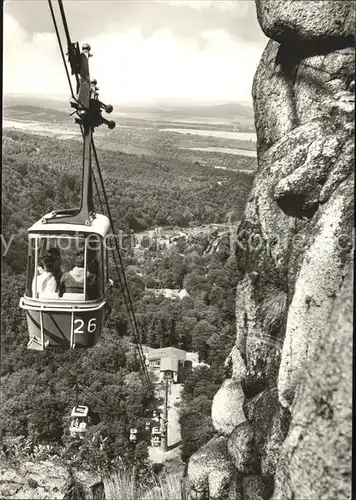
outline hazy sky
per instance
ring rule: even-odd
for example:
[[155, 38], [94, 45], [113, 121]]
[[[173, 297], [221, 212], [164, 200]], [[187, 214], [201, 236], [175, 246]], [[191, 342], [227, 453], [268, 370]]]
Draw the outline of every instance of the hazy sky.
[[[90, 76], [97, 79], [101, 98], [105, 102], [124, 103], [168, 101], [173, 100], [207, 102], [236, 101], [251, 102], [251, 84], [257, 65], [267, 41], [258, 24], [253, 0], [185, 0], [139, 1], [129, 0], [101, 1], [66, 0], [64, 5], [72, 41], [91, 44], [93, 56], [90, 60]], [[4, 0], [4, 21], [3, 84], [4, 94], [13, 94], [68, 98], [69, 88], [55, 35], [47, 0]], [[53, 4], [59, 24], [60, 20], [57, 2], [53, 0]], [[65, 44], [64, 34], [61, 30], [62, 39]]]

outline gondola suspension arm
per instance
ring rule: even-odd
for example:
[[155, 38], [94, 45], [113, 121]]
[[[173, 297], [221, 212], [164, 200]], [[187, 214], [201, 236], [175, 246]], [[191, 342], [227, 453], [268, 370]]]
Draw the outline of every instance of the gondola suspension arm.
[[[92, 135], [95, 128], [105, 123], [112, 130], [115, 126], [115, 122], [105, 119], [102, 115], [103, 110], [110, 114], [113, 110], [112, 105], [106, 105], [99, 100], [99, 94], [96, 80], [90, 81], [89, 61], [91, 47], [87, 44], [83, 44], [81, 53], [78, 42], [72, 43], [70, 37], [63, 7], [62, 0], [58, 0], [67, 41], [68, 51], [68, 58], [71, 68], [72, 75], [76, 78], [78, 95], [71, 99], [70, 103], [76, 115], [75, 122], [80, 125], [83, 133], [83, 149], [82, 172], [81, 199], [80, 207], [64, 210], [54, 211], [47, 217], [42, 219], [42, 223], [61, 223], [87, 225], [95, 218], [95, 214], [93, 200], [92, 177], [91, 156]], [[49, 3], [53, 17], [53, 11], [50, 0]]]

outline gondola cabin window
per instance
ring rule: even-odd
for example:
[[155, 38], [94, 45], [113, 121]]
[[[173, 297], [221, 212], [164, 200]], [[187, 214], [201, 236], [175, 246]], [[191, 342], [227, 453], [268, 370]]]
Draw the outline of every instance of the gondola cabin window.
[[26, 295], [34, 299], [57, 300], [74, 302], [96, 300], [103, 297], [103, 269], [104, 263], [103, 258], [102, 241], [99, 236], [92, 234], [79, 236], [57, 235], [38, 235], [34, 234], [29, 236], [28, 267], [28, 274]]
[[103, 282], [105, 262], [102, 246], [102, 243], [100, 239], [97, 235], [89, 235], [86, 239], [86, 300], [95, 300], [103, 296]]

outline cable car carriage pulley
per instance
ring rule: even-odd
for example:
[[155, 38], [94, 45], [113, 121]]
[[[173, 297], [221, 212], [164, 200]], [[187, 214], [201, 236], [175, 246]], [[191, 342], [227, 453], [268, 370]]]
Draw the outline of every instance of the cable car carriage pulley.
[[89, 66], [90, 48], [89, 44], [84, 44], [80, 53], [78, 44], [68, 42], [68, 54], [72, 72], [76, 76], [78, 88], [78, 97], [70, 101], [77, 116], [75, 120], [81, 127], [84, 142], [83, 147], [82, 179], [80, 207], [57, 211], [46, 214], [28, 230], [28, 266], [26, 290], [20, 301], [20, 307], [26, 311], [29, 336], [28, 348], [41, 351], [47, 348], [86, 348], [94, 345], [98, 340], [110, 310], [110, 299], [112, 282], [108, 276], [108, 252], [106, 243], [110, 228], [110, 221], [105, 215], [95, 213], [93, 201], [91, 160], [92, 136], [94, 129], [104, 123], [111, 129], [115, 127], [115, 122], [104, 119], [101, 114], [103, 109], [109, 113], [113, 110], [111, 105], [105, 106], [98, 98], [98, 90], [95, 80], [90, 81]]

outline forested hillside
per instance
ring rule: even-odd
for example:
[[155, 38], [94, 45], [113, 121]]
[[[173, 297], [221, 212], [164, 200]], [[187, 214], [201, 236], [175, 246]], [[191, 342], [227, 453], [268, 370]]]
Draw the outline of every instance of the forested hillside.
[[[146, 412], [152, 405], [142, 378], [126, 315], [119, 290], [115, 290], [115, 302], [111, 318], [100, 343], [93, 348], [81, 353], [35, 353], [27, 350], [27, 330], [24, 315], [17, 305], [24, 290], [26, 261], [26, 229], [45, 213], [55, 208], [74, 206], [79, 202], [81, 151], [80, 142], [64, 141], [5, 130], [3, 140], [3, 241], [10, 246], [3, 249], [2, 290], [2, 386], [3, 402], [0, 415], [2, 436], [10, 454], [40, 445], [50, 445], [50, 453], [73, 457], [89, 466], [104, 468], [123, 460], [146, 464], [148, 436], [144, 431]], [[160, 253], [148, 251], [144, 260], [139, 262], [133, 255], [124, 255], [128, 280], [139, 321], [145, 333], [144, 342], [153, 347], [171, 345], [198, 352], [200, 360], [212, 365], [200, 368], [186, 380], [181, 416], [184, 460], [203, 443], [212, 431], [209, 414], [210, 402], [223, 377], [222, 363], [231, 347], [234, 335], [234, 292], [237, 276], [234, 259], [230, 255], [228, 241], [224, 241], [218, 253], [204, 255], [209, 242], [205, 236]], [[116, 227], [124, 231], [151, 228], [157, 225], [198, 225], [225, 221], [228, 213], [235, 221], [240, 218], [252, 180], [251, 176], [233, 172], [223, 172], [174, 160], [170, 162], [99, 150], [99, 158]], [[90, 433], [93, 438], [76, 451], [68, 438], [69, 415], [75, 401], [75, 380], [86, 387], [80, 390], [80, 403], [90, 406], [93, 416]], [[186, 288], [190, 297], [177, 301], [147, 293], [147, 288]], [[140, 443], [133, 449], [128, 440], [129, 429], [133, 424], [139, 429]]]
[[[234, 209], [235, 220], [239, 220], [252, 179], [251, 175], [227, 171], [217, 171], [211, 168], [180, 161], [176, 158], [169, 161], [136, 156], [107, 150], [100, 152], [99, 156], [110, 205], [116, 227], [122, 230], [140, 230], [160, 225], [176, 225], [184, 227], [190, 224], [197, 225], [213, 222], [227, 222], [227, 215]], [[6, 263], [10, 263], [15, 271], [23, 270], [23, 247], [27, 228], [47, 211], [68, 206], [75, 206], [79, 201], [81, 162], [81, 143], [74, 141], [61, 141], [51, 138], [24, 134], [20, 132], [4, 131], [3, 144], [3, 232], [6, 242], [12, 235], [14, 239], [11, 256], [7, 255], [4, 259]], [[98, 212], [100, 207], [97, 202]]]

